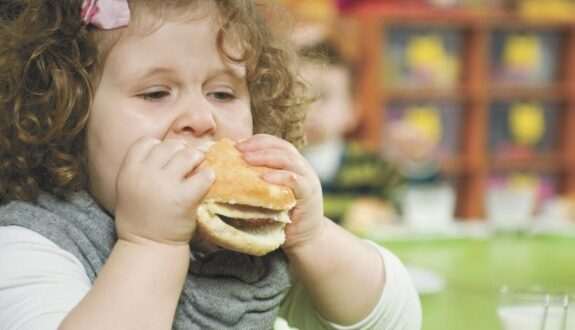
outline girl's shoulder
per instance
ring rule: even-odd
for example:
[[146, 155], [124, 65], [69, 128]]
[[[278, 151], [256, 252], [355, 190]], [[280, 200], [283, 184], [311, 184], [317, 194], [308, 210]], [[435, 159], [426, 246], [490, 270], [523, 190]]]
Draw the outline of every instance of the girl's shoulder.
[[29, 229], [18, 226], [0, 226], [0, 300], [4, 302], [4, 308], [0, 309], [0, 325], [14, 325], [15, 328], [24, 324], [31, 329], [37, 329], [56, 328], [66, 313], [74, 307], [89, 290], [91, 285], [82, 265], [73, 255], [60, 248], [56, 244], [45, 237]]
[[85, 274], [83, 265], [75, 256], [59, 247], [57, 244], [40, 234], [30, 229], [19, 226], [11, 225], [13, 226], [0, 226], [0, 260], [4, 263], [21, 265], [18, 267], [0, 267], [4, 270], [0, 272], [0, 286], [6, 279], [16, 279], [20, 278], [24, 279], [29, 275], [40, 279], [40, 277], [45, 278], [49, 283], [50, 279], [50, 274], [55, 275], [65, 272], [71, 276], [68, 278], [78, 278], [80, 283], [89, 284], [90, 282]]
[[40, 234], [34, 231], [20, 226], [14, 225], [0, 226], [0, 246], [4, 247], [10, 244], [35, 245], [43, 245], [57, 247], [57, 245]]

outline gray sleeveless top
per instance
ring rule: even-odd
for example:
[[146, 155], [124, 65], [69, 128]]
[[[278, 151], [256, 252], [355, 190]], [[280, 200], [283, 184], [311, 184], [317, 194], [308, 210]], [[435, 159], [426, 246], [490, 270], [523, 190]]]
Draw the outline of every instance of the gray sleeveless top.
[[[272, 329], [279, 310], [280, 303], [285, 296], [290, 285], [286, 258], [280, 250], [262, 257], [255, 257], [224, 250], [203, 254], [192, 249], [192, 257], [191, 264], [176, 312], [173, 329], [239, 329], [243, 330]], [[89, 278], [93, 282], [110, 254], [116, 240], [115, 226], [112, 218], [100, 208], [87, 192], [73, 194], [68, 200], [61, 200], [47, 194], [42, 194], [36, 203], [12, 202], [0, 207], [0, 226], [17, 225], [34, 231], [51, 240], [63, 249], [68, 251], [81, 261]]]

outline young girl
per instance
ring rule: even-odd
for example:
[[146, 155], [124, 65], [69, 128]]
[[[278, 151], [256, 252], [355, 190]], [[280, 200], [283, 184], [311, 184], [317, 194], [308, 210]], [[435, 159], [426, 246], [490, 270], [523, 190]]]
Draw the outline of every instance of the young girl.
[[[323, 216], [321, 187], [318, 178], [294, 146], [302, 145], [302, 89], [292, 70], [289, 51], [268, 25], [270, 12], [250, 1], [83, 0], [14, 0], [0, 5], [0, 230], [0, 329], [270, 329], [279, 315], [299, 329], [420, 329], [421, 315], [418, 298], [401, 263], [382, 248], [351, 236]], [[206, 143], [225, 137], [232, 138], [248, 163], [271, 168], [263, 179], [292, 188], [298, 200], [283, 248], [258, 259], [218, 248], [196, 237], [195, 209], [215, 178], [210, 170], [198, 170]]]

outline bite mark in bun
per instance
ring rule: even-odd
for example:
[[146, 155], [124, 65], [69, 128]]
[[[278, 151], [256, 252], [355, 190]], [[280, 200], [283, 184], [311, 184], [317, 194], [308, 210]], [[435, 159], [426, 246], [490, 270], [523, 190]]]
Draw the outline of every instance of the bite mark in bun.
[[215, 173], [215, 181], [197, 210], [198, 222], [198, 229], [202, 235], [212, 242], [224, 248], [252, 255], [260, 256], [268, 253], [280, 247], [285, 241], [285, 225], [290, 222], [288, 211], [295, 206], [296, 202], [292, 191], [287, 187], [271, 184], [263, 180], [260, 175], [269, 170], [264, 167], [255, 167], [246, 163], [232, 141], [228, 139], [223, 139], [212, 145], [206, 154], [203, 166], [210, 167]]

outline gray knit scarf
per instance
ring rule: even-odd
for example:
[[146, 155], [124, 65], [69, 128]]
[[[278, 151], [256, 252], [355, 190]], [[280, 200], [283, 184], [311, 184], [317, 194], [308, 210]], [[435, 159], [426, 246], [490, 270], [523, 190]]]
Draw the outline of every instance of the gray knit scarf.
[[[187, 278], [177, 308], [173, 329], [239, 329], [243, 330], [272, 329], [282, 300], [291, 286], [285, 256], [278, 251], [259, 258], [224, 250], [203, 254], [192, 249], [192, 259]], [[36, 203], [12, 202], [0, 208], [0, 226], [17, 225], [37, 232], [71, 253], [81, 261], [89, 278], [93, 282], [110, 254], [116, 240], [115, 226], [112, 218], [100, 208], [87, 192], [73, 194], [68, 200], [61, 200], [47, 194], [42, 194]]]

